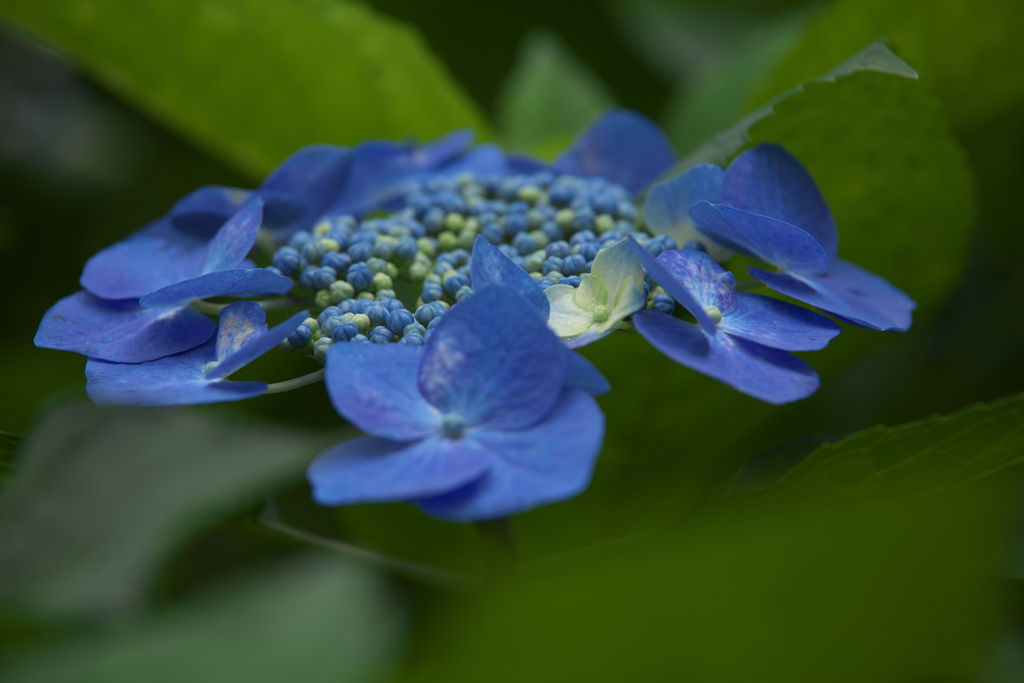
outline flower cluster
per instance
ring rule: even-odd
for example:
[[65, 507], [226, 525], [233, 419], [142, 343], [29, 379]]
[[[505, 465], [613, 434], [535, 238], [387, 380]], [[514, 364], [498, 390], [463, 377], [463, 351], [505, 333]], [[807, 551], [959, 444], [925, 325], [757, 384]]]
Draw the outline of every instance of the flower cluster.
[[[430, 515], [460, 521], [498, 518], [575, 495], [586, 486], [602, 443], [604, 419], [593, 397], [610, 389], [600, 372], [574, 350], [630, 325], [670, 358], [767, 402], [783, 403], [806, 397], [818, 388], [818, 375], [790, 352], [822, 349], [841, 329], [831, 319], [781, 299], [737, 290], [737, 279], [719, 264], [736, 252], [777, 267], [776, 273], [750, 266], [750, 275], [770, 288], [850, 323], [882, 330], [906, 330], [914, 303], [885, 280], [837, 257], [836, 225], [814, 182], [799, 163], [778, 146], [763, 145], [744, 152], [726, 169], [704, 164], [652, 186], [677, 160], [662, 131], [638, 114], [615, 109], [599, 119], [551, 164], [505, 153], [493, 145], [472, 146], [467, 134], [457, 132], [425, 146], [373, 141], [350, 149], [323, 145], [299, 150], [255, 190], [205, 186], [180, 201], [164, 217], [90, 259], [81, 278], [83, 290], [57, 303], [43, 318], [35, 343], [87, 355], [87, 390], [99, 404], [182, 405], [238, 400], [307, 383], [306, 377], [279, 385], [228, 381], [230, 374], [277, 346], [320, 362], [329, 397], [338, 413], [370, 436], [332, 447], [308, 471], [316, 500], [327, 505], [396, 500], [414, 502]], [[271, 329], [265, 309], [302, 308]]]

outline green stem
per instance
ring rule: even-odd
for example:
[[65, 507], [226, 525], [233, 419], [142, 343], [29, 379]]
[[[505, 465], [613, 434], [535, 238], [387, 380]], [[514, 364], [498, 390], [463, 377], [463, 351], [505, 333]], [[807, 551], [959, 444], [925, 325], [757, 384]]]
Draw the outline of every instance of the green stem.
[[284, 392], [296, 389], [322, 380], [324, 373], [323, 368], [318, 370], [297, 378], [268, 385], [267, 394]]

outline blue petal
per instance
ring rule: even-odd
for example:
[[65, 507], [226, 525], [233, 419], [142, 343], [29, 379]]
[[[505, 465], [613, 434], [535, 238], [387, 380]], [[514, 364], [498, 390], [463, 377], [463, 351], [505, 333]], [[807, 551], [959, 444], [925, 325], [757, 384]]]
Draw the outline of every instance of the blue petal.
[[419, 385], [424, 396], [443, 413], [457, 413], [470, 425], [482, 425], [497, 429], [522, 428], [534, 424], [548, 415], [562, 390], [566, 373], [566, 358], [563, 345], [526, 300], [511, 288], [493, 285], [455, 306], [443, 317], [425, 346], [419, 377]]
[[719, 242], [735, 250], [794, 273], [822, 274], [829, 268], [829, 258], [825, 251], [810, 234], [792, 225], [778, 220], [722, 205], [713, 205], [707, 202], [701, 202], [691, 207], [689, 211], [699, 230]]
[[631, 236], [629, 237], [635, 252], [644, 268], [653, 280], [664, 289], [695, 317], [702, 328], [713, 334], [715, 330], [715, 325], [703, 308], [693, 297], [684, 283], [680, 281]]
[[697, 326], [666, 314], [650, 311], [642, 311], [633, 316], [634, 326], [652, 345], [674, 361], [723, 382], [744, 393], [769, 403], [782, 404], [805, 398], [815, 392], [819, 385], [819, 378], [812, 368], [791, 354], [723, 334], [707, 335]]
[[755, 214], [766, 216], [795, 226], [811, 235], [823, 248], [829, 259], [836, 257], [838, 243], [836, 226], [829, 208], [810, 174], [795, 158], [780, 146], [773, 144], [763, 144], [739, 154], [728, 168], [721, 190], [721, 203]]
[[292, 154], [271, 173], [260, 188], [260, 195], [266, 203], [264, 220], [267, 227], [278, 231], [279, 238], [301, 229], [309, 229], [331, 204], [344, 187], [348, 177], [350, 149], [333, 145], [318, 144], [305, 147]]
[[363, 143], [352, 150], [344, 188], [334, 200], [327, 211], [333, 213], [361, 214], [384, 206], [397, 197], [407, 182], [452, 161], [467, 148], [472, 139], [472, 134], [465, 131], [457, 131], [423, 146], [385, 141], [371, 141]]
[[801, 307], [766, 296], [740, 292], [738, 296], [738, 308], [732, 313], [724, 317], [718, 326], [720, 330], [732, 335], [770, 347], [790, 351], [807, 351], [823, 349], [842, 330], [839, 326], [827, 318]]
[[690, 249], [663, 252], [656, 260], [672, 275], [675, 280], [684, 286], [701, 307], [715, 306], [724, 316], [732, 313], [737, 307], [736, 279], [733, 273], [725, 270], [708, 254]]
[[[693, 240], [710, 241], [697, 231], [693, 221], [688, 212], [689, 207], [701, 201], [719, 203], [722, 183], [725, 171], [716, 165], [705, 163], [690, 168], [686, 172], [666, 181], [655, 183], [647, 194], [644, 206], [644, 218], [655, 234], [663, 234], [671, 236], [678, 246]], [[727, 258], [728, 254], [724, 253], [720, 258]], [[711, 254], [718, 259], [720, 254]]]
[[[472, 173], [478, 176], [489, 174], [506, 174], [509, 169], [505, 153], [500, 146], [493, 144], [484, 144], [475, 147], [464, 154], [446, 163], [438, 164], [431, 174], [443, 177], [450, 177], [465, 173]], [[422, 177], [421, 173], [416, 177]]]
[[260, 395], [266, 391], [267, 384], [262, 382], [232, 382], [207, 379], [203, 371], [204, 365], [214, 358], [214, 340], [196, 349], [140, 364], [116, 363], [93, 359], [86, 363], [87, 392], [95, 403], [144, 406], [177, 406], [206, 404], [242, 400]]
[[241, 301], [230, 304], [220, 311], [216, 341], [216, 350], [215, 359], [219, 362], [240, 349], [243, 343], [247, 341], [254, 333], [266, 331], [267, 327], [265, 323], [266, 317], [265, 311], [257, 302]]
[[332, 506], [365, 503], [403, 501], [435, 495], [454, 489], [480, 476], [488, 466], [489, 454], [469, 444], [465, 439], [453, 440], [442, 437], [433, 437], [410, 443], [401, 443], [371, 437], [341, 443], [320, 454], [308, 468], [307, 477], [313, 489], [313, 498], [318, 504]]
[[208, 340], [213, 335], [216, 325], [211, 319], [190, 308], [159, 310], [140, 308], [134, 300], [108, 301], [82, 291], [61, 300], [46, 313], [35, 337], [35, 344], [39, 347], [70, 351], [93, 357], [117, 362], [134, 363], [151, 360], [193, 348]]
[[486, 240], [482, 235], [478, 235], [475, 240], [470, 265], [470, 275], [473, 288], [478, 292], [490, 285], [497, 284], [505, 285], [518, 291], [537, 311], [543, 319], [547, 320], [550, 310], [550, 304], [541, 286], [522, 268], [518, 266], [499, 249]]
[[408, 441], [418, 439], [440, 428], [441, 416], [424, 398], [418, 387], [418, 371], [422, 356], [418, 347], [402, 344], [370, 344], [336, 343], [328, 351], [325, 367], [325, 384], [334, 409], [344, 418], [366, 433], [395, 441]]
[[636, 195], [676, 164], [676, 155], [669, 140], [656, 124], [646, 117], [636, 112], [619, 109], [611, 109], [591, 124], [555, 162], [553, 168], [562, 173], [591, 177], [601, 177], [619, 184]]
[[[240, 341], [240, 345], [229, 354], [222, 357], [218, 348], [218, 365], [208, 370], [206, 376], [210, 379], [224, 378], [274, 348], [298, 328], [309, 315], [308, 311], [300, 311], [268, 331], [265, 324], [255, 325], [252, 333], [238, 340], [241, 331], [247, 324], [241, 320], [239, 326], [224, 335]], [[220, 329], [230, 329], [234, 327], [231, 315], [226, 321], [224, 314], [231, 307], [252, 302], [238, 302], [228, 306], [221, 312]], [[218, 346], [222, 338], [218, 335]], [[252, 325], [253, 319], [249, 319], [249, 325]]]
[[858, 326], [885, 331], [905, 331], [910, 328], [916, 303], [905, 293], [891, 284], [886, 280], [847, 261], [836, 259], [831, 265], [829, 272], [823, 276], [801, 276], [782, 273], [774, 273], [753, 267], [748, 267], [751, 275], [776, 291], [814, 306]]
[[548, 166], [543, 162], [525, 154], [511, 153], [506, 156], [507, 169], [510, 174], [527, 175], [542, 171], [547, 170]]
[[201, 187], [178, 201], [169, 211], [168, 216], [174, 227], [183, 232], [208, 239], [253, 195], [250, 191], [237, 188], [213, 185]]
[[610, 391], [610, 384], [593, 363], [575, 351], [567, 349], [566, 354], [567, 361], [565, 382], [566, 386], [584, 391], [594, 396], [604, 395]]
[[165, 287], [141, 298], [139, 303], [144, 307], [149, 308], [171, 307], [187, 305], [191, 301], [215, 297], [226, 296], [243, 298], [285, 294], [293, 288], [293, 282], [288, 278], [261, 268], [236, 268], [202, 275]]
[[262, 221], [263, 201], [257, 197], [250, 200], [220, 228], [209, 243], [200, 275], [236, 268], [247, 255], [253, 244]]
[[604, 432], [604, 417], [594, 399], [582, 391], [566, 389], [549, 417], [531, 428], [520, 431], [480, 430], [463, 438], [494, 454], [486, 475], [449, 494], [418, 501], [422, 509], [430, 515], [444, 519], [466, 522], [502, 518], [543, 505], [571, 498], [583, 492], [590, 481], [596, 460], [601, 450]]
[[100, 251], [87, 261], [80, 280], [83, 287], [97, 296], [108, 299], [136, 299], [144, 295], [198, 274], [204, 260], [207, 241], [181, 233], [172, 227], [165, 217], [153, 223], [129, 238]]

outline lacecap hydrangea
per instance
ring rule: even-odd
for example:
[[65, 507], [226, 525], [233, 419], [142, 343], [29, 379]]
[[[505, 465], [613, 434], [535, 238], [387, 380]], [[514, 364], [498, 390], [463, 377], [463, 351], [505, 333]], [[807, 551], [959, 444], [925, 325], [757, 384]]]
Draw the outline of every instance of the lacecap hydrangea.
[[[87, 390], [96, 403], [169, 406], [242, 400], [323, 380], [338, 413], [369, 436], [328, 448], [308, 469], [315, 500], [325, 505], [394, 501], [412, 502], [435, 517], [460, 521], [496, 519], [571, 497], [585, 490], [601, 447], [605, 419], [593, 397], [609, 390], [607, 380], [575, 350], [623, 328], [635, 330], [671, 359], [766, 402], [785, 403], [810, 396], [820, 385], [814, 369], [791, 353], [821, 349], [841, 331], [836, 321], [794, 303], [738, 289], [737, 278], [722, 265], [736, 252], [776, 268], [747, 267], [751, 276], [771, 289], [849, 324], [892, 332], [909, 329], [914, 301], [880, 277], [839, 258], [836, 224], [814, 181], [796, 159], [774, 144], [741, 152], [726, 169], [704, 163], [669, 178], [678, 160], [664, 133], [640, 114], [614, 109], [596, 120], [551, 164], [509, 153], [459, 131], [425, 145], [372, 141], [350, 148], [316, 144], [289, 157], [257, 190], [206, 186], [181, 199], [161, 218], [88, 260], [81, 278], [82, 290], [58, 302], [43, 318], [35, 344], [86, 355]], [[288, 382], [230, 381], [230, 374], [277, 347], [325, 366]], [[270, 328], [265, 311], [291, 308], [291, 316]]]

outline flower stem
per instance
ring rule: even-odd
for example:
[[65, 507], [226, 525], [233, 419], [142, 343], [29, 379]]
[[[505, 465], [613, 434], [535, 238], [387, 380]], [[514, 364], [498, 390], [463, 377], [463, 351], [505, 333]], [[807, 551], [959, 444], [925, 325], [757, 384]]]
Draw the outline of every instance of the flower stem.
[[306, 375], [289, 380], [268, 385], [267, 394], [284, 392], [299, 388], [314, 383], [323, 379], [324, 372], [323, 368]]
[[485, 571], [489, 580], [510, 575], [515, 569], [518, 561], [516, 545], [510, 522], [505, 518], [475, 523], [480, 536], [485, 556]]
[[[192, 307], [200, 312], [213, 315], [218, 315], [230, 303], [220, 303], [210, 302], [203, 300], [196, 300], [192, 302]], [[255, 302], [265, 310], [273, 310], [288, 307], [296, 304], [295, 300], [290, 297], [282, 297], [278, 298]]]

